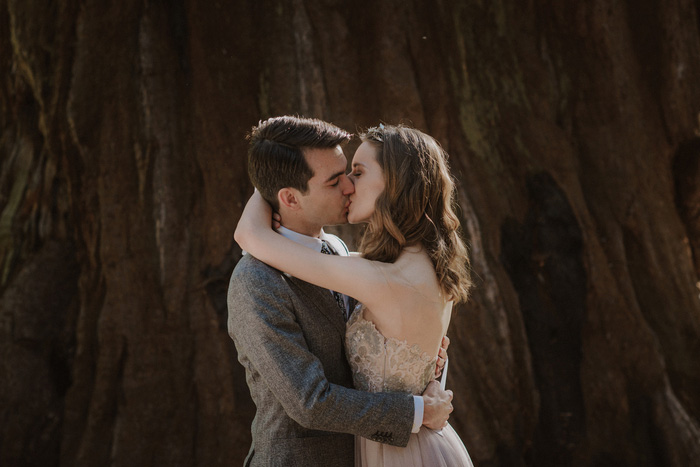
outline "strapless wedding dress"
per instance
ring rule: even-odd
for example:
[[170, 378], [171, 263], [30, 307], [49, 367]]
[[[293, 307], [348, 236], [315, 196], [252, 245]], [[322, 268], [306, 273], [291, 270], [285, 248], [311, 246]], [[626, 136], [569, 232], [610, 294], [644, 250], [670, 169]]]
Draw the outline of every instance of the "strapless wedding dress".
[[[364, 319], [364, 309], [359, 305], [348, 321], [346, 333], [346, 351], [353, 373], [355, 389], [373, 392], [403, 392], [420, 395], [433, 377], [437, 356], [431, 356], [424, 352], [416, 345], [412, 345], [394, 338], [385, 338], [370, 321]], [[449, 425], [440, 431], [435, 431], [422, 426], [419, 433], [412, 434], [407, 446], [403, 448], [383, 444], [356, 436], [355, 466], [374, 467], [473, 466], [465, 446], [452, 427]]]

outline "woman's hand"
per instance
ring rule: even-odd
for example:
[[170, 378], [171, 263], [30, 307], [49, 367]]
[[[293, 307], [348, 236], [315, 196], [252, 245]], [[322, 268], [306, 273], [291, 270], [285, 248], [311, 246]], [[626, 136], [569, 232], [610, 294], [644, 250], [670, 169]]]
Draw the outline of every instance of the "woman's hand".
[[276, 230], [280, 228], [281, 226], [281, 216], [278, 212], [273, 212], [272, 215], [272, 228]]

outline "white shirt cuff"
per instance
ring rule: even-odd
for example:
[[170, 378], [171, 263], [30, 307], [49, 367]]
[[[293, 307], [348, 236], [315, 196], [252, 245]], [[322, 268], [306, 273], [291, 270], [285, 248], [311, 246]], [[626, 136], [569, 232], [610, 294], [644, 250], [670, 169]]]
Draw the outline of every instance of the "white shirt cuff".
[[418, 433], [423, 422], [424, 406], [424, 402], [422, 396], [414, 396], [414, 420], [413, 424], [412, 433]]

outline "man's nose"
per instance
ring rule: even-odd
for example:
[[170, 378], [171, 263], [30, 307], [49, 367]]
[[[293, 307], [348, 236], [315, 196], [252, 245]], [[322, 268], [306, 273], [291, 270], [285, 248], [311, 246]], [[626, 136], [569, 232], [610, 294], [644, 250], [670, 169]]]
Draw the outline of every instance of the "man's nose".
[[354, 184], [350, 177], [346, 176], [342, 176], [343, 190], [343, 194], [345, 195], [349, 195], [355, 192]]

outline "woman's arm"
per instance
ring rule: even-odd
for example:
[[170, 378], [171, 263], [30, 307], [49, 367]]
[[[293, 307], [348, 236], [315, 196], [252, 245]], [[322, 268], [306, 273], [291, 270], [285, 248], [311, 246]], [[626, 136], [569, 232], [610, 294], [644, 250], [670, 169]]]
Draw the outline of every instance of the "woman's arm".
[[236, 242], [246, 251], [267, 264], [307, 282], [351, 296], [370, 306], [387, 295], [390, 284], [387, 279], [396, 275], [390, 270], [394, 265], [364, 259], [358, 256], [346, 257], [322, 254], [277, 234], [270, 226], [272, 211], [269, 205], [256, 190], [245, 207], [234, 235]]
[[[275, 230], [281, 227], [282, 226], [281, 221], [281, 217], [279, 213], [273, 211], [272, 216], [272, 226]], [[361, 257], [361, 255], [359, 252], [351, 251], [349, 253], [348, 251], [348, 256], [352, 256]]]

